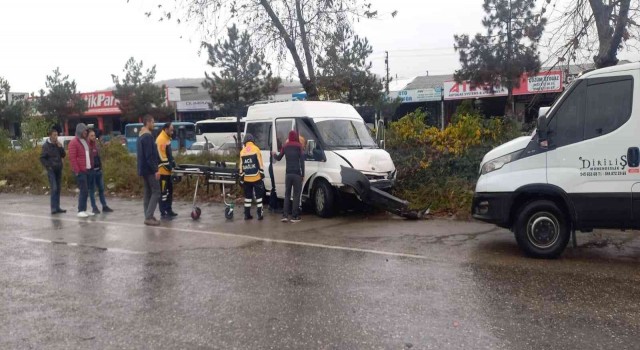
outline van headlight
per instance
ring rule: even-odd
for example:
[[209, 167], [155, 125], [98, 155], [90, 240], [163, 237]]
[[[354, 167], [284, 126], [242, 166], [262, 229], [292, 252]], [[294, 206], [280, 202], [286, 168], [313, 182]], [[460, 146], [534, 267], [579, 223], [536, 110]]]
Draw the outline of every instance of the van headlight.
[[514, 152], [494, 159], [486, 162], [481, 169], [481, 175], [482, 175], [501, 169], [505, 165], [519, 158], [519, 157], [523, 150], [518, 151]]

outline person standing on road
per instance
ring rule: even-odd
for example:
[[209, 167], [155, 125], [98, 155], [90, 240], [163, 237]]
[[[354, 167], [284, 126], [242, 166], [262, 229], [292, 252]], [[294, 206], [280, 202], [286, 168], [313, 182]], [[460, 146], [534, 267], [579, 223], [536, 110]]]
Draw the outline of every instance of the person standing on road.
[[137, 144], [137, 155], [138, 175], [142, 177], [144, 184], [144, 206], [145, 218], [144, 225], [157, 226], [161, 223], [154, 217], [154, 215], [160, 196], [160, 192], [158, 166], [159, 161], [158, 150], [152, 132], [154, 125], [154, 118], [150, 115], [146, 115], [143, 120], [144, 124], [139, 133]]
[[256, 144], [252, 134], [246, 133], [244, 141], [244, 146], [241, 151], [240, 156], [240, 165], [239, 174], [244, 190], [244, 210], [245, 220], [250, 220], [254, 218], [251, 215], [251, 208], [254, 195], [257, 203], [257, 214], [258, 220], [263, 220], [263, 198], [265, 194], [264, 177], [264, 167], [260, 149]]
[[[290, 213], [292, 212], [291, 222], [300, 222], [300, 205], [302, 185], [305, 171], [305, 161], [304, 148], [300, 141], [298, 134], [295, 130], [291, 130], [288, 135], [288, 139], [279, 154], [272, 152], [274, 159], [279, 161], [286, 156], [285, 195], [284, 208], [282, 222], [288, 222]], [[293, 201], [291, 204], [291, 197], [293, 191]]]
[[79, 123], [76, 127], [76, 136], [69, 142], [69, 161], [79, 189], [78, 210], [77, 216], [81, 218], [86, 218], [95, 214], [87, 211], [88, 187], [88, 171], [92, 168], [92, 164], [89, 146], [87, 142], [88, 128], [84, 123]]
[[51, 214], [55, 214], [66, 213], [66, 210], [60, 209], [60, 203], [61, 183], [63, 163], [62, 158], [64, 158], [66, 154], [63, 146], [58, 139], [58, 131], [54, 128], [52, 128], [49, 133], [49, 137], [43, 145], [40, 161], [47, 171], [50, 188], [50, 196]]
[[171, 143], [174, 130], [174, 127], [171, 122], [167, 122], [163, 127], [156, 140], [157, 147], [160, 160], [158, 171], [160, 175], [160, 184], [161, 192], [160, 207], [161, 219], [171, 219], [178, 215], [178, 214], [172, 211], [173, 185], [171, 177], [172, 170], [175, 166], [175, 162], [172, 153]]
[[95, 131], [91, 129], [88, 134], [88, 141], [93, 168], [89, 170], [89, 177], [88, 184], [89, 196], [92, 207], [92, 212], [95, 214], [100, 214], [100, 211], [97, 206], [95, 198], [95, 190], [97, 186], [99, 197], [104, 214], [114, 211], [107, 205], [104, 193], [104, 182], [103, 173], [101, 168], [100, 145], [98, 140], [97, 140]]

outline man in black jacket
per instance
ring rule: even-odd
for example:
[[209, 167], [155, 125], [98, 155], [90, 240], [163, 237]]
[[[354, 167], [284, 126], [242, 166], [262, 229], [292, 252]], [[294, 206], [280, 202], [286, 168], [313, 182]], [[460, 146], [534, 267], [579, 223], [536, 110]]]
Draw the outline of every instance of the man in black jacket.
[[137, 143], [137, 155], [138, 175], [143, 178], [144, 186], [144, 203], [145, 219], [144, 224], [151, 226], [158, 226], [160, 223], [154, 216], [160, 197], [160, 188], [159, 181], [160, 175], [158, 171], [159, 158], [156, 143], [152, 133], [154, 128], [154, 118], [150, 115], [146, 115], [143, 120], [144, 125], [140, 131]]
[[[287, 141], [284, 145], [280, 153], [272, 152], [273, 159], [279, 161], [286, 156], [285, 196], [283, 216], [281, 222], [289, 222], [289, 214], [292, 210], [292, 215], [291, 222], [300, 222], [300, 205], [302, 185], [305, 173], [305, 157], [303, 145], [300, 143], [298, 133], [294, 130], [290, 130]], [[293, 191], [293, 204], [290, 203], [292, 193]]]
[[49, 137], [43, 145], [40, 160], [47, 171], [50, 188], [51, 213], [54, 214], [66, 213], [66, 210], [60, 209], [60, 203], [61, 181], [63, 163], [61, 159], [65, 157], [65, 152], [64, 148], [58, 139], [58, 133], [56, 129], [51, 129], [49, 133]]

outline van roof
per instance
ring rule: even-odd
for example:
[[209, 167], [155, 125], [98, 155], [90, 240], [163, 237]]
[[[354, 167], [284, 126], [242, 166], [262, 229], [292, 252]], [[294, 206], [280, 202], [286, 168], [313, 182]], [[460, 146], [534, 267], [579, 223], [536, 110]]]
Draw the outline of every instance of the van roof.
[[286, 117], [305, 117], [320, 118], [324, 117], [358, 119], [362, 121], [362, 117], [358, 113], [351, 105], [347, 104], [333, 102], [319, 101], [289, 101], [255, 105], [249, 107], [246, 119], [247, 121], [265, 119], [272, 119]]
[[624, 71], [635, 70], [640, 69], [640, 62], [632, 62], [634, 63], [623, 64], [599, 69], [591, 71], [587, 73], [580, 77], [580, 79], [584, 79], [605, 74], [614, 73]]

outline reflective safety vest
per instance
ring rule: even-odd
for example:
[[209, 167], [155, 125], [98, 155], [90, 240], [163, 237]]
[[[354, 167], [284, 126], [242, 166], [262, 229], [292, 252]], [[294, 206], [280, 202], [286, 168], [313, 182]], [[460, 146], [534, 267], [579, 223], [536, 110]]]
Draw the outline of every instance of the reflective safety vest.
[[171, 175], [171, 163], [170, 165], [171, 157], [171, 138], [163, 129], [158, 136], [156, 140], [157, 147], [160, 160], [158, 167], [158, 172], [162, 175]]
[[252, 142], [247, 142], [240, 152], [240, 174], [243, 178], [245, 182], [258, 182], [264, 178], [264, 167], [260, 149]]

